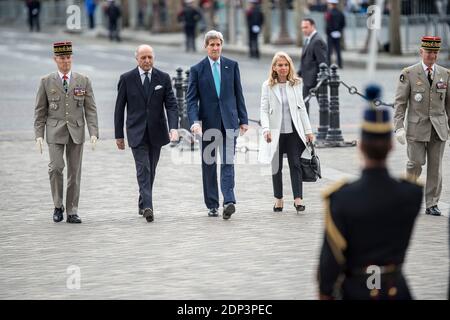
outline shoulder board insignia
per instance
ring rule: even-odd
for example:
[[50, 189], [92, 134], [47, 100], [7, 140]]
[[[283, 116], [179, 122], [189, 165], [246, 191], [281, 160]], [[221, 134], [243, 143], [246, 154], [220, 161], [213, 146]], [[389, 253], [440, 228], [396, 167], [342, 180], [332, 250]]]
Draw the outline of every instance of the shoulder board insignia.
[[409, 183], [417, 185], [421, 187], [424, 187], [424, 183], [422, 181], [415, 178], [411, 176], [407, 175], [403, 175], [398, 178], [398, 181], [405, 182], [409, 182]]
[[327, 198], [333, 193], [337, 191], [343, 187], [344, 186], [348, 184], [348, 180], [346, 179], [341, 179], [334, 183], [329, 186], [322, 191], [322, 196], [323, 198]]

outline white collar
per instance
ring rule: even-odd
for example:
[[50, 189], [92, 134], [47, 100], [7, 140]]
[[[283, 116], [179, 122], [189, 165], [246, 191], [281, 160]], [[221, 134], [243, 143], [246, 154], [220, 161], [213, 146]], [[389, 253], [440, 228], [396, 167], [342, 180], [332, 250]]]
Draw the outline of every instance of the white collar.
[[314, 30], [310, 35], [310, 36], [306, 38], [309, 39], [310, 42], [312, 38], [317, 32], [317, 30]]
[[221, 59], [219, 56], [219, 59], [215, 61], [213, 60], [208, 56], [208, 58], [210, 63], [211, 69], [213, 65], [216, 61], [217, 62], [219, 67], [220, 67], [221, 63]]
[[[68, 78], [67, 81], [70, 82], [71, 76], [71, 70], [66, 74]], [[63, 80], [63, 76], [65, 75], [58, 70], [58, 74], [61, 80]]]
[[[422, 59], [422, 66], [425, 72], [427, 72], [428, 66], [427, 67], [423, 61]], [[435, 68], [435, 64], [433, 64], [432, 67], [432, 71], [434, 74]]]
[[[138, 67], [139, 73], [141, 77], [143, 76], [146, 71], [144, 71], [139, 65]], [[152, 72], [152, 67], [148, 72], [149, 76], [151, 76]]]

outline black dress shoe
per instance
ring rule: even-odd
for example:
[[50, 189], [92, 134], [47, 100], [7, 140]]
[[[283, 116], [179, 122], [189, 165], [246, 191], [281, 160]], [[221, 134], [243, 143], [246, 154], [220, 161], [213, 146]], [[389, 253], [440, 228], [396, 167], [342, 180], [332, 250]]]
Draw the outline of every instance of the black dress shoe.
[[294, 202], [294, 206], [297, 212], [298, 213], [306, 210], [304, 209], [307, 208], [303, 205], [296, 205]]
[[210, 208], [208, 212], [208, 216], [211, 217], [218, 217], [219, 213], [218, 215], [218, 209], [216, 208]]
[[144, 208], [143, 216], [146, 218], [147, 222], [152, 222], [154, 219], [153, 210], [150, 208], [146, 208], [145, 210]]
[[79, 216], [75, 214], [76, 215], [68, 215], [67, 218], [67, 223], [82, 223], [82, 221]]
[[441, 215], [441, 211], [438, 208], [436, 204], [435, 206], [433, 206], [429, 208], [427, 208], [425, 213], [431, 215], [435, 216], [439, 216]]
[[64, 206], [61, 206], [61, 208], [56, 208], [54, 209], [53, 220], [56, 223], [62, 221], [63, 219]]
[[223, 219], [226, 220], [230, 219], [232, 214], [236, 212], [234, 203], [229, 203], [224, 205], [223, 215]]

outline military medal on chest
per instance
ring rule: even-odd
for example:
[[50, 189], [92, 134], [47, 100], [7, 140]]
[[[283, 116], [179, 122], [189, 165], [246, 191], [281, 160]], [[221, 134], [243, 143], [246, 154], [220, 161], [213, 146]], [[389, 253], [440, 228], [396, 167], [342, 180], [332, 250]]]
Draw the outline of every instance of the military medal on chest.
[[421, 102], [423, 99], [423, 95], [419, 93], [417, 93], [414, 97], [415, 101], [417, 102]]

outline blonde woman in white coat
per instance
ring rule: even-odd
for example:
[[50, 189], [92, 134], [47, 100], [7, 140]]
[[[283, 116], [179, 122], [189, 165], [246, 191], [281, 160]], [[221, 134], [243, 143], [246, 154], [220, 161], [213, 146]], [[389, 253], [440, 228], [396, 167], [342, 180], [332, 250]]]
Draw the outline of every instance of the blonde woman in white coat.
[[309, 158], [310, 151], [306, 142], [312, 142], [314, 138], [302, 94], [302, 86], [301, 81], [296, 75], [292, 59], [285, 52], [277, 52], [273, 58], [268, 81], [263, 82], [262, 89], [260, 116], [263, 136], [263, 140], [260, 145], [259, 160], [265, 163], [271, 163], [273, 188], [275, 200], [273, 212], [281, 212], [283, 208], [283, 191], [282, 178], [283, 154], [287, 153], [292, 188], [294, 199], [294, 206], [298, 213], [305, 210], [305, 206], [302, 201], [303, 197], [302, 176], [300, 165], [300, 159], [303, 152]]

